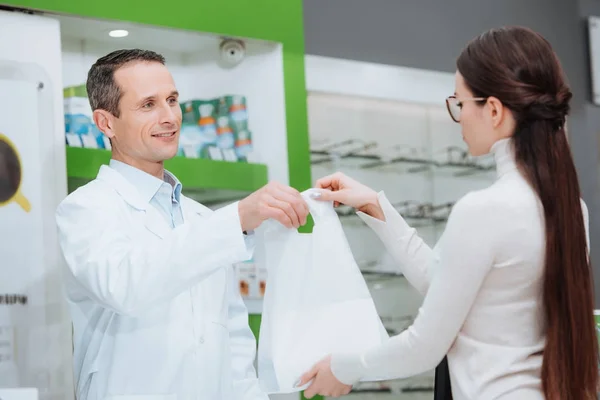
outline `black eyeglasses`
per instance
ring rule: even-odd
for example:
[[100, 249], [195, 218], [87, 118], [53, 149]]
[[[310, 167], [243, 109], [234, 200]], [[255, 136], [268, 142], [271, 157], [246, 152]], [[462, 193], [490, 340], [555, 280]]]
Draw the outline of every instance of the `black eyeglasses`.
[[460, 100], [454, 95], [447, 97], [446, 102], [447, 109], [451, 117], [454, 122], [460, 122], [460, 117], [462, 106], [463, 101], [484, 101], [488, 99], [484, 97], [466, 98]]

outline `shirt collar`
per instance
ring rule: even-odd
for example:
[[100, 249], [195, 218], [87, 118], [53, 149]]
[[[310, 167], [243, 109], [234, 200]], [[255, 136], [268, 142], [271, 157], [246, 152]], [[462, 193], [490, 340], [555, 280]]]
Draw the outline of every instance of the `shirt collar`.
[[161, 180], [141, 170], [119, 161], [111, 159], [109, 165], [110, 167], [118, 172], [128, 180], [138, 191], [143, 200], [149, 203], [156, 194], [160, 188], [165, 182], [170, 185], [173, 189], [172, 193], [174, 198], [180, 203], [180, 199], [182, 186], [179, 180], [171, 173], [165, 170], [164, 175], [164, 180]]
[[170, 184], [173, 188], [173, 195], [174, 199], [178, 202], [180, 202], [181, 198], [182, 185], [181, 183], [177, 178], [177, 177], [170, 172], [166, 170], [164, 172], [164, 181]]

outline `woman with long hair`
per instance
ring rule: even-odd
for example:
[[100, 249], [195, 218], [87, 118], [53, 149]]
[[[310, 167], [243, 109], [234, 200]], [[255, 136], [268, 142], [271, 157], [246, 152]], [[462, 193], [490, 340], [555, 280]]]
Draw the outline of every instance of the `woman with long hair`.
[[565, 123], [571, 94], [558, 59], [549, 43], [540, 35], [526, 28], [512, 27], [491, 30], [472, 40], [458, 57], [455, 93], [446, 100], [450, 117], [461, 125], [463, 138], [473, 156], [494, 153], [498, 178], [489, 188], [468, 193], [455, 204], [440, 240], [433, 249], [427, 246], [393, 208], [383, 192], [378, 193], [340, 173], [319, 179], [320, 199], [352, 206], [381, 239], [407, 278], [426, 297], [412, 326], [383, 345], [358, 354], [333, 354], [319, 363], [303, 377], [301, 384], [313, 380], [305, 395], [310, 398], [316, 394], [339, 396], [348, 392], [364, 375], [404, 378], [431, 370], [447, 355], [453, 398], [458, 399], [522, 399], [573, 400], [596, 399], [598, 376], [598, 346], [593, 313], [594, 304], [592, 274], [588, 254], [589, 241], [587, 208], [581, 199], [578, 179], [565, 131]]

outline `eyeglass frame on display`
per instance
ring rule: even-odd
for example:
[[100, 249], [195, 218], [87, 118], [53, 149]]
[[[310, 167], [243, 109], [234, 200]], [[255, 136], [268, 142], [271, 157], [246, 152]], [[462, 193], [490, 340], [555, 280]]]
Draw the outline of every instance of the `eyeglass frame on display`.
[[[408, 219], [430, 219], [436, 222], [443, 222], [447, 219], [451, 209], [455, 203], [453, 202], [448, 202], [440, 204], [426, 203], [422, 203], [408, 200], [393, 204], [394, 208], [404, 217]], [[445, 211], [447, 215], [436, 215], [435, 212], [440, 210]]]
[[[348, 139], [343, 141], [326, 145], [317, 150], [312, 148], [310, 151], [311, 155], [324, 156], [326, 157], [316, 160], [311, 160], [311, 164], [314, 165], [330, 162], [341, 159], [354, 157], [369, 160], [376, 160], [380, 157], [374, 154], [368, 154], [363, 152], [377, 147], [377, 142], [366, 142], [354, 139]], [[357, 143], [360, 147], [350, 150], [346, 150], [345, 152], [333, 150], [333, 149]]]

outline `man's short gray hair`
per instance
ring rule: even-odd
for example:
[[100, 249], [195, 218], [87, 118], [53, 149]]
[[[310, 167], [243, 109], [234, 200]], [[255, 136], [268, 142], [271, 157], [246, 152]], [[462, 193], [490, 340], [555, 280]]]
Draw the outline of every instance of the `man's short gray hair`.
[[123, 94], [121, 89], [115, 81], [114, 76], [115, 71], [127, 64], [134, 62], [157, 62], [165, 65], [165, 58], [161, 55], [153, 51], [137, 49], [126, 49], [122, 50], [118, 50], [100, 58], [93, 64], [88, 73], [86, 87], [89, 100], [92, 110], [102, 109], [108, 111], [116, 117], [120, 117], [119, 102]]

